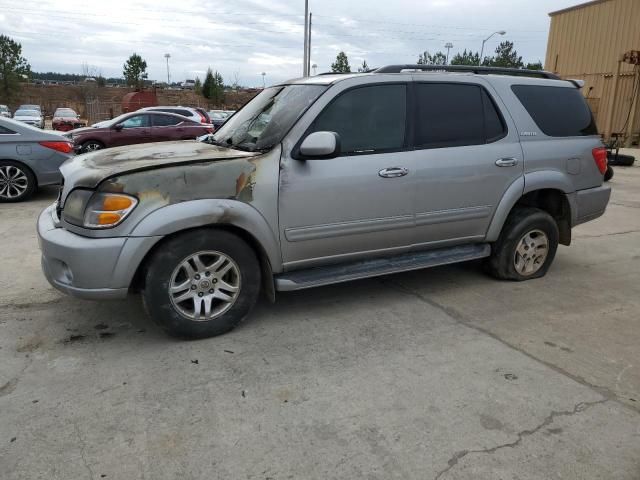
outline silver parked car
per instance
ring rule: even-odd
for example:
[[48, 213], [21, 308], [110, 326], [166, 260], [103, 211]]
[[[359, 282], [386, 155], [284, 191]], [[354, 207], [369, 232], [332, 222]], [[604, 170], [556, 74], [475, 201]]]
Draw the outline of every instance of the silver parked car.
[[44, 128], [44, 119], [40, 112], [36, 110], [32, 110], [18, 109], [14, 114], [13, 119], [32, 126], [42, 129]]
[[46, 132], [34, 127], [6, 118], [0, 117], [0, 202], [18, 202], [26, 199], [34, 193], [38, 187], [60, 183], [62, 177], [59, 170], [60, 165], [73, 156], [73, 144], [65, 138], [58, 134]]
[[65, 293], [87, 298], [121, 298], [133, 291], [141, 291], [144, 305], [156, 323], [174, 336], [197, 338], [228, 332], [249, 314], [261, 289], [273, 300], [277, 291], [289, 291], [481, 258], [488, 272], [498, 279], [521, 281], [545, 276], [553, 261], [559, 244], [570, 245], [573, 227], [604, 214], [611, 190], [602, 183], [608, 158], [578, 84], [545, 72], [474, 67], [387, 66], [367, 74], [313, 76], [266, 88], [203, 142], [172, 142], [117, 148], [82, 155], [62, 166], [64, 184], [58, 201], [39, 216], [38, 227], [45, 275], [51, 284]]

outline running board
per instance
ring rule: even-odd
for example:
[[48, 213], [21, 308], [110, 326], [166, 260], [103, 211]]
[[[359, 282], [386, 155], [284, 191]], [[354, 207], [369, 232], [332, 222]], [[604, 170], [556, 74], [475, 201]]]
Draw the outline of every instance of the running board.
[[350, 263], [318, 267], [279, 274], [275, 278], [276, 291], [289, 291], [298, 290], [378, 276], [450, 264], [488, 257], [491, 252], [490, 244], [473, 244], [419, 252], [413, 252], [395, 256], [357, 261]]

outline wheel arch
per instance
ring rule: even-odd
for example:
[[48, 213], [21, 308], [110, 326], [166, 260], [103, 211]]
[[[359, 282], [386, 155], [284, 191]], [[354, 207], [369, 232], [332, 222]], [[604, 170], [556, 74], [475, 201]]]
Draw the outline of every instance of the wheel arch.
[[272, 302], [275, 298], [275, 290], [273, 274], [281, 271], [282, 267], [279, 245], [266, 221], [259, 212], [249, 205], [242, 202], [230, 200], [196, 200], [167, 206], [153, 212], [140, 222], [132, 232], [130, 236], [163, 237], [151, 247], [137, 267], [131, 286], [135, 290], [141, 288], [147, 263], [154, 253], [168, 239], [186, 232], [203, 228], [223, 230], [233, 233], [248, 243], [257, 254], [261, 267], [264, 291]]
[[540, 209], [550, 214], [556, 222], [559, 232], [559, 242], [564, 245], [570, 245], [571, 241], [571, 229], [573, 221], [573, 210], [569, 195], [564, 190], [557, 188], [552, 187], [548, 188], [542, 188], [525, 191], [517, 198], [511, 197], [502, 199], [505, 205], [501, 203], [496, 214], [490, 226], [486, 241], [493, 242], [497, 240], [509, 214], [516, 208], [526, 206]]

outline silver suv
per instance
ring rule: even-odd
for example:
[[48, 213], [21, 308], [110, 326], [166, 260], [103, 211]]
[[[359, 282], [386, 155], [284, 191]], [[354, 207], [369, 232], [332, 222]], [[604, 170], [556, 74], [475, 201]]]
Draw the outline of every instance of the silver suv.
[[120, 298], [139, 290], [151, 318], [173, 336], [196, 338], [217, 335], [231, 330], [249, 314], [261, 290], [274, 300], [276, 291], [288, 291], [481, 258], [488, 272], [498, 279], [521, 281], [542, 277], [549, 269], [559, 244], [570, 245], [572, 227], [604, 214], [611, 190], [602, 184], [607, 160], [590, 111], [575, 82], [561, 80], [549, 73], [473, 68], [402, 66], [383, 67], [368, 74], [314, 76], [267, 88], [233, 116], [216, 133], [200, 140], [139, 145], [94, 152], [76, 157], [60, 167], [65, 181], [58, 200], [40, 215], [38, 225], [44, 273], [52, 285], [65, 293], [92, 299]]

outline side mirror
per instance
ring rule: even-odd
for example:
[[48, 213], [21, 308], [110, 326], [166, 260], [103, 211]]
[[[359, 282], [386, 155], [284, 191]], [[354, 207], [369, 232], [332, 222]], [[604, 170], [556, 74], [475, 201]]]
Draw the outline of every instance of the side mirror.
[[113, 127], [114, 129], [114, 130], [119, 132], [120, 131], [123, 129], [123, 125], [121, 124], [117, 124]]
[[340, 139], [338, 134], [334, 132], [325, 131], [313, 132], [305, 138], [299, 149], [301, 155], [306, 158], [319, 159], [327, 159], [337, 157], [340, 153]]

